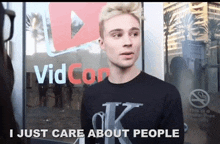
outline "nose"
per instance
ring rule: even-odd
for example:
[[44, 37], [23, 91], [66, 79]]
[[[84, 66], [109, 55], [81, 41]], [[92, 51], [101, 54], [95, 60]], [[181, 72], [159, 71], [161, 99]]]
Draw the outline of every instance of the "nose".
[[125, 35], [123, 41], [124, 39], [124, 45], [122, 46], [127, 47], [131, 47], [132, 45], [132, 40], [130, 36], [129, 35]]

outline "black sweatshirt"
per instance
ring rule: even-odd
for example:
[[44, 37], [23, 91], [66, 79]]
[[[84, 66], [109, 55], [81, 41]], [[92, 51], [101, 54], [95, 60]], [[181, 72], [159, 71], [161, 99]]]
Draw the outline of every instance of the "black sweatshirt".
[[[112, 137], [105, 140], [105, 138], [94, 138], [92, 137], [88, 138], [89, 131], [94, 128], [92, 122], [93, 117], [97, 129], [101, 129], [103, 124], [104, 130], [111, 129], [114, 133], [113, 129], [121, 129], [121, 135], [125, 136], [122, 129], [128, 130], [126, 139], [133, 144], [177, 144], [183, 144], [184, 140], [183, 119], [182, 107], [180, 94], [174, 86], [157, 78], [142, 72], [137, 76], [128, 82], [121, 84], [113, 84], [106, 77], [103, 81], [91, 86], [85, 90], [82, 102], [81, 113], [81, 125], [85, 135], [86, 144], [107, 144], [107, 140], [111, 144], [121, 144], [129, 144], [129, 142], [118, 142], [123, 140], [122, 138]], [[155, 131], [156, 131], [158, 135], [158, 129], [167, 130], [169, 135], [174, 134], [173, 129], [179, 130], [179, 133], [175, 135], [180, 137], [178, 138], [171, 138], [165, 137], [165, 134], [161, 134], [160, 138], [153, 136]], [[138, 134], [134, 138], [134, 130], [140, 130], [140, 134]], [[102, 124], [100, 115], [105, 115]], [[141, 137], [141, 131], [143, 135]], [[96, 117], [93, 115], [97, 114]], [[117, 118], [119, 119], [117, 122]]]

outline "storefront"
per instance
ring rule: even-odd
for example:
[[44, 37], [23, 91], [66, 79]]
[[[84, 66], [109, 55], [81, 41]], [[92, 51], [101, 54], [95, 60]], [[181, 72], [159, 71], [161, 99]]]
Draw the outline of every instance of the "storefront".
[[[36, 140], [61, 143], [72, 143], [77, 141], [77, 137], [70, 137], [62, 136], [62, 129], [80, 129], [80, 115], [81, 103], [83, 92], [86, 88], [95, 83], [103, 80], [109, 73], [107, 57], [105, 53], [100, 47], [98, 42], [99, 34], [98, 16], [102, 7], [107, 2], [97, 3], [87, 3], [73, 2], [69, 3], [39, 2], [22, 2], [18, 3], [10, 2], [3, 2], [4, 7], [15, 11], [16, 15], [13, 39], [7, 45], [15, 72], [15, 82], [12, 99], [16, 119], [19, 125], [20, 129], [46, 129], [50, 131], [57, 129], [57, 138], [50, 133], [45, 137], [42, 135], [32, 139], [32, 143], [40, 143]], [[136, 63], [138, 68], [152, 75], [168, 82], [176, 86], [179, 91], [181, 96], [184, 116], [185, 128], [185, 144], [217, 143], [218, 133], [220, 129], [218, 122], [220, 109], [219, 102], [219, 50], [220, 18], [218, 14], [220, 10], [220, 3], [194, 2], [163, 2], [151, 3], [145, 2], [142, 3], [145, 19], [142, 23], [142, 47], [140, 56]]]

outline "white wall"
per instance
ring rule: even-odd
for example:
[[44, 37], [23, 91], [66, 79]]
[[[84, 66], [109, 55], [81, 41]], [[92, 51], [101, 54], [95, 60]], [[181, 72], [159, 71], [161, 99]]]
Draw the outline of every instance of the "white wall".
[[22, 88], [23, 90], [22, 83], [23, 79], [22, 70], [22, 63], [23, 65], [22, 57], [23, 53], [22, 44], [22, 37], [23, 39], [22, 32], [22, 7], [22, 2], [11, 2], [9, 3], [9, 7], [8, 9], [15, 11], [16, 15], [14, 23], [14, 34], [12, 40], [12, 63], [14, 70], [14, 76], [15, 80], [14, 87], [12, 94], [12, 101], [14, 109], [15, 116], [16, 120], [21, 128], [22, 128], [22, 108], [23, 104], [22, 95]]
[[164, 57], [163, 38], [163, 2], [151, 3], [153, 2], [144, 2], [144, 14], [145, 18], [144, 25], [144, 34], [145, 40], [144, 38], [145, 46], [145, 51], [144, 49], [145, 57], [145, 72], [161, 79], [164, 80]]

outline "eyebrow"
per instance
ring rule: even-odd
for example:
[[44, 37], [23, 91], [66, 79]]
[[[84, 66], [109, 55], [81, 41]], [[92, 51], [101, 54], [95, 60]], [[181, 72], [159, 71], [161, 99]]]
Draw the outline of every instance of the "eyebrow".
[[140, 29], [136, 27], [132, 27], [131, 30], [140, 30]]
[[110, 33], [115, 32], [124, 31], [121, 29], [114, 29], [109, 32]]
[[[124, 30], [117, 28], [119, 29], [114, 29], [109, 32], [110, 33], [115, 32], [119, 32]], [[129, 30], [140, 30], [140, 29], [136, 27], [133, 27]]]

